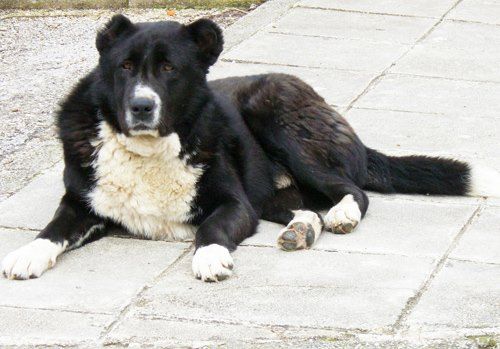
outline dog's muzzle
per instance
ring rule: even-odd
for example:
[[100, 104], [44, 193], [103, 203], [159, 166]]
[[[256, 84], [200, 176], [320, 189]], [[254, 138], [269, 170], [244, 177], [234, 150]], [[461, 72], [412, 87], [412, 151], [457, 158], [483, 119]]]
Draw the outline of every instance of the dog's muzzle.
[[157, 107], [154, 99], [141, 97], [136, 97], [131, 100], [130, 105], [130, 110], [132, 117], [131, 124], [129, 125], [131, 130], [135, 130], [148, 129], [154, 126], [154, 117], [155, 111]]
[[147, 133], [151, 131], [155, 131], [158, 129], [161, 109], [161, 100], [159, 96], [151, 87], [142, 85], [137, 85], [129, 101], [126, 116], [126, 120], [129, 131], [132, 135], [136, 134]]

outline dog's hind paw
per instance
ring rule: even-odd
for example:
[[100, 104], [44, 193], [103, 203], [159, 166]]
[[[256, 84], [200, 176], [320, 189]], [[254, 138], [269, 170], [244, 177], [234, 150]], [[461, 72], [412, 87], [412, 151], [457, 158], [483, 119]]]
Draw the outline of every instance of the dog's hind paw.
[[277, 243], [279, 248], [286, 251], [291, 251], [310, 248], [318, 238], [320, 236], [322, 229], [322, 224], [320, 216], [314, 212], [310, 211], [298, 210], [294, 212], [294, 219], [288, 224], [286, 228], [280, 231]]
[[352, 232], [359, 223], [361, 219], [361, 212], [357, 203], [354, 199], [352, 195], [346, 195], [338, 204], [331, 208], [325, 217], [324, 216], [325, 227], [335, 233], [344, 234]]
[[193, 257], [192, 264], [192, 270], [196, 278], [208, 282], [215, 282], [223, 280], [231, 276], [234, 263], [229, 251], [226, 247], [216, 244], [212, 244], [210, 245], [201, 247], [197, 249]]
[[315, 240], [315, 233], [313, 228], [311, 224], [307, 223], [299, 222], [294, 222], [280, 232], [277, 243], [279, 248], [286, 251], [290, 251], [307, 248], [311, 247]]
[[51, 241], [47, 239], [35, 239], [35, 240], [20, 248], [8, 254], [2, 261], [2, 274], [9, 279], [23, 280], [40, 277], [46, 270], [51, 268], [55, 265], [57, 257], [63, 251], [65, 246]]

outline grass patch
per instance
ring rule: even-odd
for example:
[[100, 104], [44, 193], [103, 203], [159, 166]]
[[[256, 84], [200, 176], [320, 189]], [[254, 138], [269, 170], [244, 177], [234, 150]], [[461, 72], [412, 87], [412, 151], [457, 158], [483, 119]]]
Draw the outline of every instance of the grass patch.
[[150, 7], [159, 8], [186, 9], [184, 8], [206, 9], [215, 8], [225, 8], [229, 7], [242, 8], [248, 8], [250, 5], [255, 4], [259, 5], [267, 0], [130, 0], [130, 7], [141, 7], [146, 8]]
[[261, 4], [267, 0], [0, 0], [0, 9], [87, 9], [110, 8], [114, 9], [121, 8], [162, 8], [181, 9], [192, 8], [199, 9], [222, 8], [232, 7], [237, 8], [247, 8], [253, 4]]
[[488, 349], [493, 348], [498, 348], [497, 344], [498, 344], [496, 339], [492, 336], [485, 335], [479, 336], [467, 336], [467, 338], [468, 338], [475, 341], [479, 349], [480, 348]]

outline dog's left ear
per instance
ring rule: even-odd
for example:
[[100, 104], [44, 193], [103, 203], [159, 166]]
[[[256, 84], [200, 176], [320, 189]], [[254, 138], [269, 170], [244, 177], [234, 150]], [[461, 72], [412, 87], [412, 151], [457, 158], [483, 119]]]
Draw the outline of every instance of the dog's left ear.
[[216, 62], [223, 49], [223, 38], [222, 31], [218, 25], [211, 20], [202, 18], [186, 26], [189, 33], [199, 48], [199, 59], [205, 64], [207, 68]]

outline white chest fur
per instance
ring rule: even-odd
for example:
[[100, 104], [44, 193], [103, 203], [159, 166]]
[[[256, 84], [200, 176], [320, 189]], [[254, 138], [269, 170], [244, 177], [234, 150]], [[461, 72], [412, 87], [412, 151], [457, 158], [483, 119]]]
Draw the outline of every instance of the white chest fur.
[[89, 195], [90, 202], [94, 210], [99, 214], [122, 224], [132, 233], [154, 239], [169, 240], [193, 239], [195, 228], [185, 223], [190, 217], [191, 205], [196, 193], [196, 183], [203, 172], [203, 168], [190, 166], [178, 157], [181, 148], [178, 135], [174, 133], [166, 137], [139, 136], [129, 137], [114, 132], [106, 123], [102, 123], [96, 145], [97, 153], [93, 166], [95, 170], [96, 185]]

